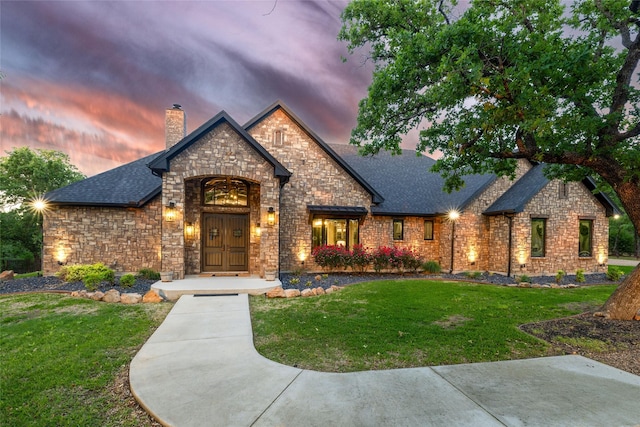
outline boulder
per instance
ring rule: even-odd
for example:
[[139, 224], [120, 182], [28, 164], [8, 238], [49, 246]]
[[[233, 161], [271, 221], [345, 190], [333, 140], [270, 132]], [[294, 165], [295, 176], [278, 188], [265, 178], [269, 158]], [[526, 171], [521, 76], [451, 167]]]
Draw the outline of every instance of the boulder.
[[0, 273], [0, 281], [13, 280], [14, 278], [14, 271], [12, 270], [5, 270]]
[[342, 287], [334, 285], [333, 284], [330, 288], [334, 291], [338, 291], [342, 289]]
[[278, 286], [267, 292], [266, 295], [269, 298], [285, 298], [286, 296], [284, 291], [282, 287]]
[[103, 298], [104, 303], [105, 302], [114, 303], [120, 302], [121, 297], [119, 292], [118, 291], [114, 289], [109, 289], [105, 294]]
[[333, 291], [335, 290], [331, 287], [326, 289], [325, 288], [325, 293], [328, 294], [335, 292]]
[[99, 301], [103, 299], [105, 294], [104, 293], [100, 291], [96, 291], [96, 292], [86, 294], [86, 297], [96, 301]]
[[324, 288], [320, 287], [316, 287], [318, 288], [315, 288], [316, 295], [325, 295], [325, 291]]
[[142, 301], [144, 303], [159, 303], [163, 301], [163, 298], [154, 291], [150, 290], [143, 296]]
[[322, 276], [320, 275], [316, 275], [315, 278], [316, 281], [320, 281], [322, 280]]
[[298, 289], [288, 289], [284, 291], [286, 298], [300, 297], [301, 293]]
[[305, 289], [301, 291], [301, 297], [310, 297], [315, 295], [311, 289]]
[[142, 301], [142, 297], [143, 296], [138, 293], [123, 293], [120, 298], [120, 302], [123, 304], [137, 304], [141, 302]]

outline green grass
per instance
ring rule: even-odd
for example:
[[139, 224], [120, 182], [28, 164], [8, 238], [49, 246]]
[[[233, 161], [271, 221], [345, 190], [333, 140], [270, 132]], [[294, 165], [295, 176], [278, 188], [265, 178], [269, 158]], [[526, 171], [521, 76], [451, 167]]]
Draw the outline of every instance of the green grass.
[[156, 304], [132, 305], [112, 304], [49, 294], [32, 294], [0, 297], [0, 425], [5, 426], [124, 426], [140, 425], [140, 421], [131, 415], [132, 411], [112, 391], [116, 377], [122, 374], [137, 351], [166, 316], [172, 304]]
[[635, 268], [632, 266], [616, 266], [610, 265], [609, 264], [608, 269], [615, 268], [623, 272], [623, 274], [627, 275], [631, 273], [631, 271]]
[[276, 299], [250, 298], [255, 347], [267, 358], [289, 365], [321, 371], [342, 372], [492, 361], [544, 356], [552, 350], [550, 345], [519, 330], [521, 324], [561, 317], [600, 307], [615, 288], [615, 284], [574, 289], [527, 289], [436, 281], [407, 280], [373, 282], [349, 286], [336, 293], [314, 298]]
[[26, 278], [37, 277], [41, 276], [41, 272], [39, 271], [35, 271], [37, 272], [23, 273], [19, 274], [15, 274], [14, 277], [15, 279]]

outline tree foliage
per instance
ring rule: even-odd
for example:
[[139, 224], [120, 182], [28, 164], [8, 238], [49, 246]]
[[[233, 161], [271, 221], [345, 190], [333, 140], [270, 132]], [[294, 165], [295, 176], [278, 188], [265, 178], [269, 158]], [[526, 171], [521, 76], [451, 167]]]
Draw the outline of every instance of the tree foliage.
[[29, 203], [32, 199], [43, 196], [47, 192], [61, 187], [84, 178], [75, 166], [71, 164], [68, 156], [61, 152], [49, 150], [32, 150], [26, 146], [7, 152], [7, 156], [0, 158], [0, 194], [2, 198], [2, 206], [7, 212], [0, 212], [0, 260], [31, 260], [38, 259], [40, 255], [42, 242], [41, 230], [41, 217], [35, 212], [30, 209]]
[[358, 120], [351, 139], [365, 153], [377, 153], [381, 148], [398, 154], [402, 137], [410, 130], [420, 128], [417, 150], [444, 153], [433, 168], [445, 177], [445, 187], [449, 192], [464, 185], [463, 175], [488, 172], [503, 176], [514, 176], [517, 158], [549, 163], [548, 176], [577, 181], [589, 174], [597, 174], [615, 191], [636, 229], [640, 230], [640, 95], [638, 80], [638, 64], [640, 57], [640, 15], [630, 12], [628, 0], [576, 0], [565, 5], [558, 0], [492, 0], [474, 1], [465, 9], [458, 7], [455, 0], [393, 0], [385, 1], [353, 0], [343, 11], [340, 39], [346, 41], [351, 52], [361, 48], [368, 50], [368, 58], [374, 65], [373, 79], [366, 98], [360, 101]]
[[21, 147], [8, 152], [6, 157], [0, 157], [0, 190], [3, 194], [5, 204], [21, 204], [54, 189], [60, 188], [76, 181], [83, 179], [84, 175], [71, 163], [68, 155], [59, 151], [51, 150], [33, 150], [28, 147]]

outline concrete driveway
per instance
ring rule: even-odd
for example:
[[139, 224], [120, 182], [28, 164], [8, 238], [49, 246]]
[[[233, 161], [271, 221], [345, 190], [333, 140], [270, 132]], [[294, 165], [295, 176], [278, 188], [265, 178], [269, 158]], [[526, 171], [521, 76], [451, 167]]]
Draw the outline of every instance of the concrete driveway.
[[180, 426], [490, 426], [640, 426], [640, 377], [579, 356], [566, 356], [501, 362], [348, 373], [322, 373], [281, 365], [259, 355], [254, 349], [247, 294], [224, 296], [182, 296], [163, 323], [133, 359], [130, 370], [131, 389], [142, 406], [164, 425]]

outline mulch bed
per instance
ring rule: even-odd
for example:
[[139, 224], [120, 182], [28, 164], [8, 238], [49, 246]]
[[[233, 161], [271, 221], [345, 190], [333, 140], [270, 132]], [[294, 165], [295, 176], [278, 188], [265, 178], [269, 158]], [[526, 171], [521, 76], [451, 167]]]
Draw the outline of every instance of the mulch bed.
[[[591, 313], [584, 313], [576, 316], [523, 325], [519, 328], [528, 333], [553, 344], [553, 354], [578, 354], [640, 376], [640, 321], [631, 321], [612, 320], [595, 316]], [[578, 347], [578, 343], [588, 343]]]

